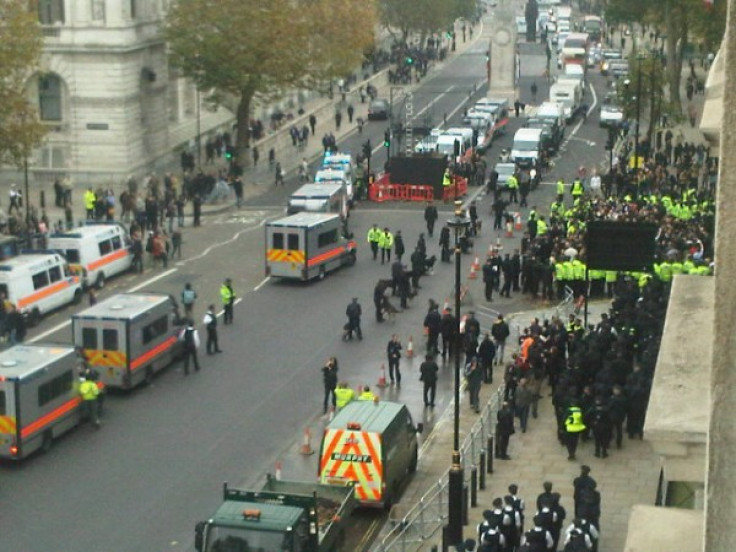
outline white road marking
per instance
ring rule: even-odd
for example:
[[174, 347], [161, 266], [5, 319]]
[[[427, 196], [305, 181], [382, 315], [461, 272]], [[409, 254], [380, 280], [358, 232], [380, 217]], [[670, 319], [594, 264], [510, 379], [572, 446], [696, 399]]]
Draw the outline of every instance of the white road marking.
[[258, 291], [267, 283], [271, 280], [270, 276], [264, 278], [258, 285], [253, 288], [253, 291], [257, 292]]
[[182, 261], [176, 262], [177, 266], [182, 266], [192, 261], [198, 260], [208, 255], [213, 250], [236, 241], [241, 235], [261, 228], [265, 223], [266, 218], [260, 222], [258, 226], [253, 226], [239, 231], [230, 238], [222, 242], [216, 243], [208, 247], [200, 254], [196, 256], [188, 258], [186, 261]]

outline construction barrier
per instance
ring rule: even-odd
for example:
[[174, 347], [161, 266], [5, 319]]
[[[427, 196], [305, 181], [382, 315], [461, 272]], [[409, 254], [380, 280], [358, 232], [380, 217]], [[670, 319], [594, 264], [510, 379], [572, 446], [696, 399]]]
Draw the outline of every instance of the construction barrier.
[[444, 187], [443, 192], [443, 201], [447, 201], [456, 199], [463, 196], [467, 194], [467, 190], [468, 182], [467, 178], [455, 175], [453, 178], [453, 185]]

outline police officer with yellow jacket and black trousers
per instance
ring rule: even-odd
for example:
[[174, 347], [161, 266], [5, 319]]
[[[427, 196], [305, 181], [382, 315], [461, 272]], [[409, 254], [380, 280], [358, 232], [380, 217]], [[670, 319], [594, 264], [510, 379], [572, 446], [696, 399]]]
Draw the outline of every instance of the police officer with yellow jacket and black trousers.
[[384, 262], [391, 262], [391, 250], [393, 246], [394, 242], [394, 238], [387, 226], [380, 235], [378, 241], [378, 246], [381, 251], [381, 264], [384, 264]]
[[568, 407], [564, 422], [566, 437], [566, 445], [568, 452], [568, 460], [575, 460], [575, 455], [579, 440], [580, 434], [585, 431], [586, 427], [583, 421], [583, 414], [581, 408], [575, 404]]

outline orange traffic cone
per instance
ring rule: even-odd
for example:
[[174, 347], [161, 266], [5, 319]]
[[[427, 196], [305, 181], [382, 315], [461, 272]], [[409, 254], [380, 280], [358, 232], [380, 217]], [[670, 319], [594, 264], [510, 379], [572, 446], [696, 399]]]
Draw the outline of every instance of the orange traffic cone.
[[380, 374], [377, 385], [379, 388], [383, 388], [387, 386], [386, 377], [385, 366], [386, 365], [382, 363], [380, 369]]
[[311, 455], [315, 453], [311, 446], [311, 433], [308, 427], [304, 431], [303, 443], [300, 449], [300, 454], [305, 455]]
[[407, 358], [413, 358], [414, 354], [413, 337], [410, 336], [407, 344], [406, 355]]
[[521, 213], [519, 212], [515, 212], [514, 215], [514, 226], [515, 230], [519, 231], [522, 230], [522, 220]]
[[513, 226], [511, 222], [507, 222], [506, 225], [506, 231], [505, 236], [508, 238], [512, 238], [513, 236]]
[[493, 257], [494, 255], [494, 248], [493, 244], [489, 244], [488, 252], [487, 253], [487, 257]]
[[476, 256], [473, 262], [473, 269], [476, 271], [480, 270], [480, 263], [479, 258], [480, 257]]
[[275, 464], [275, 479], [279, 482], [282, 478], [282, 463], [278, 460]]
[[471, 267], [470, 272], [468, 277], [470, 280], [474, 280], [477, 279], [477, 274], [475, 270], [474, 265], [471, 265]]

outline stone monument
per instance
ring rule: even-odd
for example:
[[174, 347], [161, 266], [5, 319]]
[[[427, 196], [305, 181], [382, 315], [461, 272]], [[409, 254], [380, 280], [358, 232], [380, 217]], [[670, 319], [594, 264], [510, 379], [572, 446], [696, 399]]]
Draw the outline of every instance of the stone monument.
[[489, 47], [490, 59], [490, 68], [489, 73], [490, 79], [488, 97], [505, 98], [512, 104], [516, 98], [516, 80], [515, 76], [516, 68], [516, 29], [514, 12], [509, 4], [509, 0], [501, 0], [493, 11], [494, 15], [491, 27], [491, 38]]

